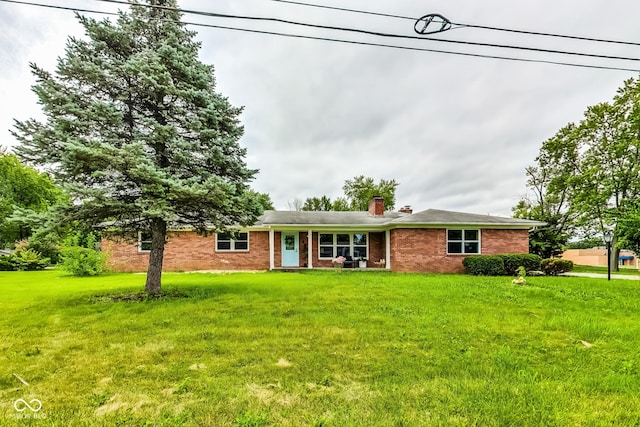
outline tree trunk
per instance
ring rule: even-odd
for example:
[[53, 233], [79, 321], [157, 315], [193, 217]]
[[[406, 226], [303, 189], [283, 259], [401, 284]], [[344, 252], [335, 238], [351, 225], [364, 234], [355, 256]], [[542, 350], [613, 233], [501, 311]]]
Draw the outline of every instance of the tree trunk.
[[161, 292], [161, 280], [163, 259], [167, 228], [166, 222], [162, 219], [157, 218], [152, 220], [151, 228], [152, 240], [145, 290], [147, 293], [157, 294]]
[[615, 271], [618, 272], [619, 270], [619, 266], [618, 261], [619, 257], [620, 249], [616, 247], [612, 247], [611, 252], [611, 257], [609, 261], [611, 267], [611, 271]]

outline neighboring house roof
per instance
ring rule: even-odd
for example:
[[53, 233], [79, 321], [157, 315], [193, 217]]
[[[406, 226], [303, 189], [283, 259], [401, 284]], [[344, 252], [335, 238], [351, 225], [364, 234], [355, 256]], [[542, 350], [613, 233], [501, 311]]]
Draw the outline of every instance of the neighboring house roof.
[[460, 226], [464, 225], [483, 226], [494, 226], [518, 228], [530, 228], [545, 225], [543, 222], [486, 215], [471, 214], [432, 209], [410, 214], [386, 211], [384, 215], [374, 216], [366, 212], [303, 211], [266, 211], [259, 218], [255, 226], [330, 226], [393, 226], [404, 227], [437, 225]]

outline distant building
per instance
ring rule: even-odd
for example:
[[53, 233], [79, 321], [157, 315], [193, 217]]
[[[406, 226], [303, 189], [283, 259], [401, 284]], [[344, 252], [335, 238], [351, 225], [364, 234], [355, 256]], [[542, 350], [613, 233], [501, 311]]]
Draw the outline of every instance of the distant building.
[[[570, 249], [565, 251], [561, 256], [564, 259], [571, 260], [577, 265], [600, 266], [607, 267], [607, 249], [604, 247], [595, 247], [597, 248], [585, 249]], [[638, 259], [635, 253], [629, 250], [622, 249], [619, 254], [618, 263], [621, 266], [638, 267]]]

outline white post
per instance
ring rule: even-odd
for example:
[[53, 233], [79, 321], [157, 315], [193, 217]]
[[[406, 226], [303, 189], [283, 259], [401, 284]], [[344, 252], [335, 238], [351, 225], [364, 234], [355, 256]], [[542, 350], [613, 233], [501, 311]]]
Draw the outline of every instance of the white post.
[[385, 268], [389, 270], [391, 269], [391, 262], [390, 253], [391, 249], [390, 234], [390, 230], [386, 230], [385, 233], [385, 243], [386, 249], [385, 247], [386, 257]]
[[308, 262], [307, 263], [309, 269], [313, 268], [313, 262], [312, 264], [313, 255], [312, 257], [313, 249], [312, 230], [308, 230], [307, 241]]
[[269, 248], [270, 266], [270, 270], [274, 270], [275, 268], [275, 260], [274, 249], [275, 235], [274, 230], [270, 228], [269, 231]]

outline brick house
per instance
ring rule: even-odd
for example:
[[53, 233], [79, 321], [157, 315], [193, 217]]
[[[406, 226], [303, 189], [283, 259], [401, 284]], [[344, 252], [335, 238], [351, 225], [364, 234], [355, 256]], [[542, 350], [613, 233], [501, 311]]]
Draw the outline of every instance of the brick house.
[[[367, 267], [377, 267], [399, 272], [453, 273], [463, 272], [462, 259], [471, 254], [528, 253], [529, 230], [544, 223], [527, 220], [435, 210], [431, 209], [415, 213], [407, 206], [396, 212], [385, 211], [382, 198], [376, 197], [370, 202], [368, 212], [356, 212], [266, 211], [254, 225], [241, 230], [235, 239], [221, 234], [203, 237], [190, 230], [173, 230], [165, 248], [163, 267], [165, 271], [214, 270], [264, 270], [331, 267], [333, 258], [344, 254], [358, 268], [358, 259], [367, 259]], [[102, 247], [109, 255], [109, 267], [116, 271], [146, 271], [149, 257], [150, 243], [148, 236], [141, 232], [137, 244], [103, 239]]]

